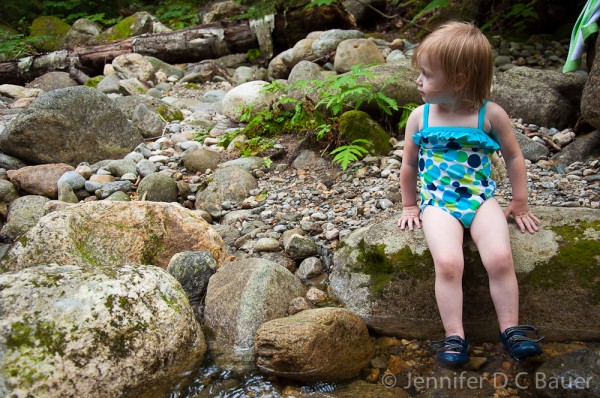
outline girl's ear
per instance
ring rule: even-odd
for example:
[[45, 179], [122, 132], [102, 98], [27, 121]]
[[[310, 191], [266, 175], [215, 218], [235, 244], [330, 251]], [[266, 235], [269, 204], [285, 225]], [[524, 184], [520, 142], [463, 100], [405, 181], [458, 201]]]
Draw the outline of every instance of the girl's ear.
[[463, 73], [459, 73], [456, 77], [454, 84], [454, 90], [459, 91], [463, 89], [467, 81], [467, 78], [465, 74]]

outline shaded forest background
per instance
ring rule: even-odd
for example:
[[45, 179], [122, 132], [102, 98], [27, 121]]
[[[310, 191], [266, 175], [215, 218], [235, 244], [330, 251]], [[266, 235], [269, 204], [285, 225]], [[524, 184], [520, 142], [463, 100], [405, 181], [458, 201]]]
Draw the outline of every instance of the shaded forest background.
[[[371, 26], [358, 26], [365, 30], [382, 32], [401, 31], [410, 38], [418, 40], [440, 21], [451, 19], [472, 20], [488, 34], [523, 40], [533, 35], [545, 35], [558, 40], [568, 38], [573, 25], [585, 4], [584, 0], [573, 1], [565, 0], [544, 1], [540, 0], [436, 0], [432, 1], [412, 0], [381, 1], [377, 0], [354, 0], [363, 3], [368, 3], [373, 11], [373, 18], [368, 19]], [[82, 0], [43, 1], [3, 0], [0, 5], [0, 39], [6, 44], [9, 39], [20, 39], [26, 41], [30, 33], [31, 23], [37, 16], [48, 15], [55, 16], [70, 24], [76, 20], [84, 17], [107, 27], [138, 11], [148, 11], [171, 29], [180, 29], [201, 24], [203, 14], [214, 1], [200, 0]], [[308, 8], [335, 4], [343, 6], [346, 1], [324, 0], [312, 0], [308, 1], [288, 0], [267, 1], [263, 0], [235, 0], [242, 5], [247, 6], [247, 10], [236, 17], [241, 19], [256, 18], [272, 13], [285, 12], [286, 8], [305, 2]], [[5, 51], [0, 44], [0, 53]]]

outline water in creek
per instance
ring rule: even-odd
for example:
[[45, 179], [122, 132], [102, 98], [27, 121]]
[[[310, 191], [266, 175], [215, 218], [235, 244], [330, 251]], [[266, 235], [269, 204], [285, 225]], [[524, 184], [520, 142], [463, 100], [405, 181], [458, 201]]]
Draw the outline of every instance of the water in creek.
[[[254, 373], [240, 375], [230, 371], [221, 369], [208, 359], [197, 370], [188, 372], [184, 374], [172, 391], [165, 396], [169, 398], [206, 398], [211, 397], [244, 398], [251, 397], [272, 398], [283, 397], [282, 390], [291, 383], [280, 384], [267, 376]], [[333, 383], [318, 382], [313, 384], [294, 384], [298, 389], [305, 393], [316, 392], [332, 392], [339, 386]]]

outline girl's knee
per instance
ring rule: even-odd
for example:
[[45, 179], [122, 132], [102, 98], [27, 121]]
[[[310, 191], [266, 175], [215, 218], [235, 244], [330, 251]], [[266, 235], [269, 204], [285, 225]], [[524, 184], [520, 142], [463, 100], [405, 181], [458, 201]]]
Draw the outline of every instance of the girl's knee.
[[483, 261], [488, 274], [501, 275], [514, 272], [514, 268], [512, 254], [510, 250], [504, 250], [486, 254], [484, 261]]
[[445, 257], [444, 259], [440, 259], [435, 261], [435, 265], [436, 277], [440, 277], [448, 280], [462, 278], [463, 271], [464, 267], [464, 262], [462, 258], [457, 258]]

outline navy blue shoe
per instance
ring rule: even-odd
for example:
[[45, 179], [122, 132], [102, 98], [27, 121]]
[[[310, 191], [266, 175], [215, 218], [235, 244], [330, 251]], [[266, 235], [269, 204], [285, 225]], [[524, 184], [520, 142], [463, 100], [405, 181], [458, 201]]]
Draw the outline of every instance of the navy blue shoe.
[[469, 362], [468, 352], [469, 348], [469, 344], [466, 339], [464, 339], [457, 335], [447, 337], [443, 340], [430, 342], [430, 346], [437, 350], [437, 359], [439, 363], [448, 366], [458, 366], [463, 365]]
[[[507, 350], [512, 358], [519, 361], [532, 356], [540, 355], [543, 351], [539, 343], [544, 338], [539, 336], [538, 330], [534, 327], [529, 325], [521, 325], [507, 328], [504, 332], [500, 333], [499, 340]], [[530, 333], [535, 333], [537, 338], [533, 338], [526, 336]]]

